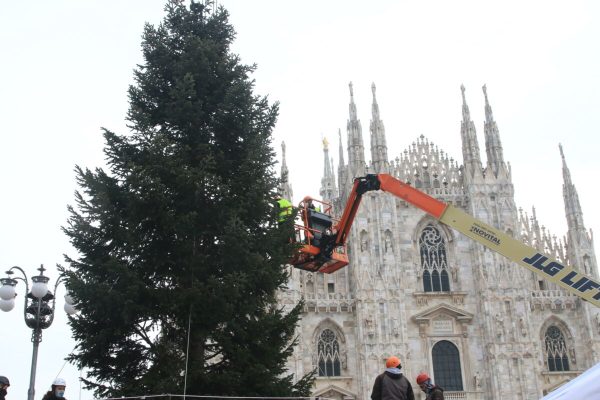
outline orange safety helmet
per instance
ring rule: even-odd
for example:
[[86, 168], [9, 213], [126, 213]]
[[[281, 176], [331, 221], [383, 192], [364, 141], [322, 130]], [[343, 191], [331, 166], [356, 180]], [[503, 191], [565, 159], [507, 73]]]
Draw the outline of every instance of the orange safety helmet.
[[429, 375], [427, 373], [423, 372], [419, 374], [416, 379], [417, 384], [420, 385], [430, 379]]
[[401, 363], [399, 358], [395, 356], [390, 356], [392, 357], [387, 358], [386, 363], [386, 368], [395, 368], [399, 366], [400, 366]]

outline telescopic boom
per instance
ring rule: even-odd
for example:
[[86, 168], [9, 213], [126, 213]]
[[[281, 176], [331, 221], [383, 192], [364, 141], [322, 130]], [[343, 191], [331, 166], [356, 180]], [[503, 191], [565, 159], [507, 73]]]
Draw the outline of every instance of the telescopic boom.
[[[383, 190], [421, 209], [438, 220], [490, 249], [499, 253], [514, 262], [538, 274], [547, 280], [555, 283], [600, 308], [600, 283], [594, 278], [587, 276], [528, 246], [497, 229], [480, 221], [459, 209], [434, 198], [388, 174], [370, 175], [356, 179], [340, 220], [334, 225], [331, 217], [324, 230], [315, 232], [311, 221], [320, 217], [327, 218], [327, 214], [313, 212], [304, 207], [303, 214], [304, 226], [296, 227], [308, 234], [308, 239], [291, 262], [295, 267], [311, 271], [330, 273], [347, 265], [348, 261], [345, 247], [348, 235], [364, 193], [373, 190]], [[310, 241], [311, 230], [319, 236], [317, 243]]]

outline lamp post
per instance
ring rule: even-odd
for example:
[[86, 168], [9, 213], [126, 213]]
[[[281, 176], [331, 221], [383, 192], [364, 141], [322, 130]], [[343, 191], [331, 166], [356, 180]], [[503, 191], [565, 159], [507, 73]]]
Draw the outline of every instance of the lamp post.
[[[33, 349], [30, 378], [30, 382], [28, 392], [28, 400], [33, 400], [35, 392], [35, 382], [39, 344], [42, 340], [42, 330], [48, 328], [53, 323], [56, 300], [55, 295], [58, 284], [64, 280], [64, 276], [62, 273], [57, 279], [54, 288], [54, 292], [48, 290], [49, 277], [44, 276], [45, 269], [42, 264], [38, 269], [39, 275], [31, 277], [32, 285], [30, 292], [29, 287], [28, 278], [24, 270], [17, 266], [12, 267], [6, 272], [8, 276], [0, 279], [0, 310], [7, 312], [13, 309], [15, 304], [16, 291], [15, 288], [19, 280], [25, 283], [26, 293], [24, 304], [24, 317], [26, 325], [32, 329], [32, 337]], [[65, 310], [70, 316], [76, 312], [72, 298], [67, 294], [65, 297]], [[16, 271], [20, 272], [21, 276], [11, 277]]]

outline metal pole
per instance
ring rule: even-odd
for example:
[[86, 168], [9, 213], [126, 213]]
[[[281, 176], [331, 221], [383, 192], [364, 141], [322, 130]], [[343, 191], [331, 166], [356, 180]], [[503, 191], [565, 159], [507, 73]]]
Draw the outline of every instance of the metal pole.
[[190, 309], [188, 319], [188, 328], [187, 337], [186, 358], [185, 370], [184, 383], [184, 400], [187, 393], [187, 378], [188, 372], [189, 350], [190, 339], [191, 325], [191, 314], [192, 308], [190, 305]]
[[28, 400], [34, 400], [35, 390], [35, 380], [36, 376], [37, 360], [39, 344], [41, 340], [41, 330], [38, 328], [34, 330], [32, 339], [33, 343], [33, 351], [31, 367], [30, 379], [30, 383], [28, 391]]
[[[32, 337], [33, 347], [32, 361], [30, 377], [30, 386], [28, 390], [28, 400], [34, 400], [35, 390], [35, 381], [37, 365], [37, 361], [39, 344], [41, 342], [42, 334], [42, 329], [40, 325], [42, 298], [38, 298], [37, 305], [35, 317], [35, 326], [33, 329]], [[43, 264], [40, 269], [42, 275], [43, 273]]]

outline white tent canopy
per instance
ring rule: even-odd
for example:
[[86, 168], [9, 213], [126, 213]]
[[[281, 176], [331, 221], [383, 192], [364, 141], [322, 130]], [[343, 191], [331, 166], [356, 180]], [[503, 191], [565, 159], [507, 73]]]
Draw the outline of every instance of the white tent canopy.
[[544, 397], [540, 400], [556, 400], [561, 399], [565, 400], [574, 399], [587, 399], [598, 398], [600, 391], [600, 362], [576, 378], [561, 386]]

